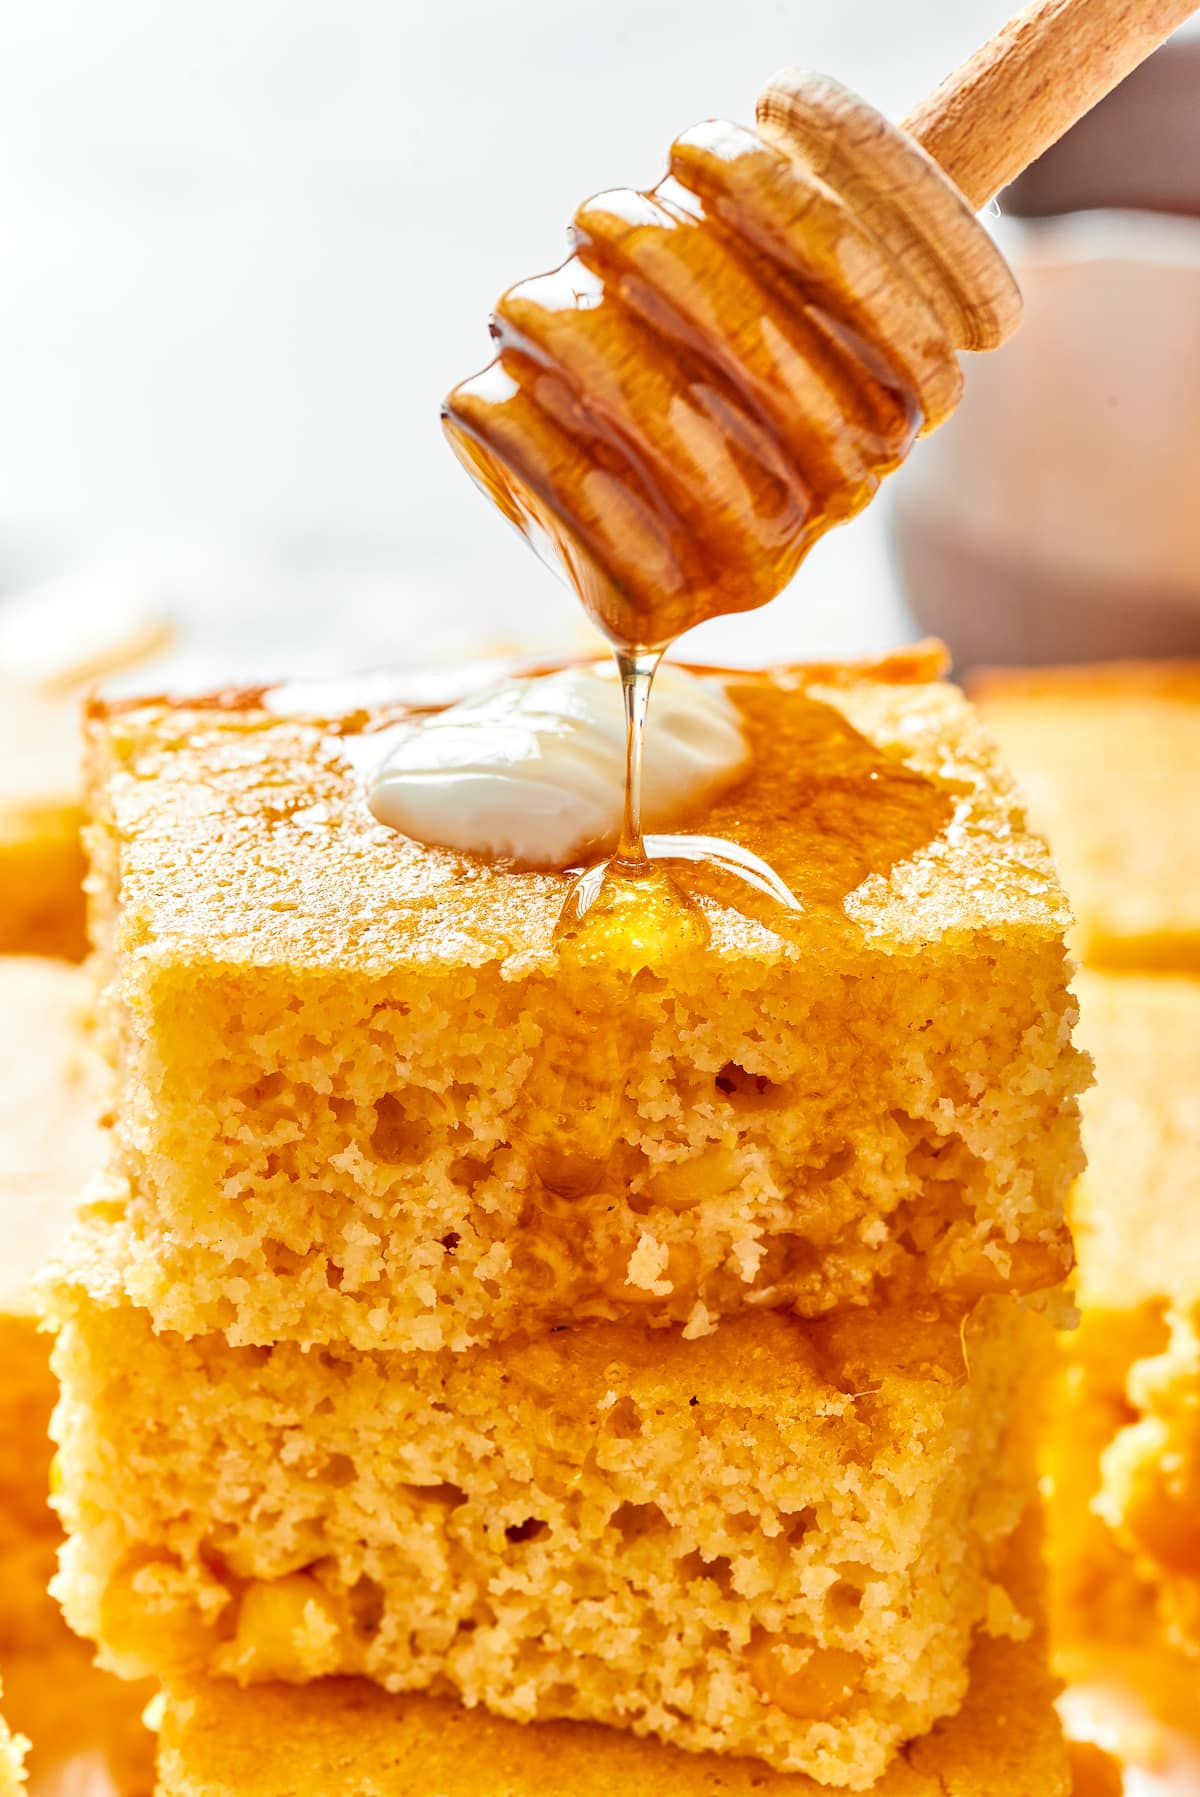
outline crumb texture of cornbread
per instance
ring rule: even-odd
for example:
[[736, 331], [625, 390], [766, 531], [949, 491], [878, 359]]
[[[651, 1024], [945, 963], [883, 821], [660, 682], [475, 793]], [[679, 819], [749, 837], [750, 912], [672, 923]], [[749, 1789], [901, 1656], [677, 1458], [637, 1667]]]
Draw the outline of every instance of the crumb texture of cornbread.
[[[585, 1723], [545, 1722], [524, 1727], [426, 1696], [389, 1696], [364, 1681], [333, 1679], [302, 1688], [274, 1684], [240, 1690], [227, 1683], [200, 1681], [168, 1693], [160, 1739], [160, 1797], [354, 1797], [545, 1797], [569, 1792], [574, 1797], [809, 1797], [820, 1788], [805, 1775], [774, 1771], [755, 1760], [692, 1754]], [[978, 1637], [971, 1658], [969, 1691], [959, 1712], [901, 1752], [871, 1788], [876, 1797], [1064, 1797], [1073, 1788], [1053, 1704], [1055, 1686], [1047, 1672], [1041, 1632], [1024, 1639]], [[1005, 1583], [1026, 1615], [1036, 1610], [1036, 1556], [1029, 1529], [1021, 1528], [1018, 1550], [1004, 1570]]]
[[119, 1074], [114, 1173], [130, 1235], [126, 1290], [164, 1329], [225, 1332], [233, 1342], [340, 1341], [364, 1348], [465, 1348], [536, 1323], [645, 1316], [702, 1335], [722, 1315], [760, 1306], [811, 1315], [932, 1290], [954, 1299], [1057, 1284], [1070, 1262], [1062, 1205], [1078, 1159], [1076, 1102], [1086, 1067], [1071, 1045], [1062, 897], [1046, 856], [960, 693], [899, 666], [858, 676], [788, 670], [730, 680], [755, 759], [750, 776], [683, 825], [732, 839], [765, 858], [802, 899], [805, 911], [786, 925], [739, 914], [714, 890], [699, 897], [712, 937], [707, 949], [639, 938], [625, 959], [553, 947], [568, 876], [498, 869], [390, 832], [366, 812], [344, 742], [403, 714], [382, 704], [325, 717], [279, 715], [261, 693], [189, 706], [153, 702], [96, 712], [90, 734], [94, 921], [105, 973], [104, 1028]]
[[1196, 796], [1200, 788], [1200, 662], [1111, 664], [1054, 669], [982, 672], [971, 679], [969, 690], [1028, 798], [1032, 822], [1049, 838], [1076, 920], [1071, 946], [1085, 964], [1112, 969], [1200, 972], [1200, 831], [1196, 827]]
[[102, 1663], [128, 1675], [202, 1669], [245, 1682], [362, 1672], [391, 1689], [448, 1690], [520, 1721], [566, 1717], [603, 1721], [699, 1750], [749, 1754], [840, 1786], [868, 1787], [901, 1744], [958, 1707], [973, 1628], [1021, 1625], [992, 1568], [1032, 1489], [1014, 1391], [1037, 1361], [1050, 1326], [1008, 1295], [985, 1300], [969, 1326], [920, 1311], [850, 1313], [807, 1323], [775, 1312], [730, 1319], [701, 1341], [628, 1325], [597, 1324], [455, 1355], [232, 1347], [221, 1338], [156, 1335], [102, 1266], [57, 1291], [61, 1511], [70, 1536], [56, 1588], [74, 1627], [102, 1645]]
[[1186, 977], [1080, 974], [1080, 1039], [1096, 1058], [1097, 1084], [1082, 1100], [1088, 1165], [1072, 1196], [1081, 1327], [1064, 1341], [1046, 1457], [1053, 1489], [1048, 1536], [1057, 1632], [1065, 1642], [1091, 1635], [1135, 1639], [1149, 1629], [1148, 1601], [1157, 1605], [1169, 1638], [1187, 1644], [1200, 1636], [1200, 1348], [1195, 1330], [1200, 1281], [1200, 983]]

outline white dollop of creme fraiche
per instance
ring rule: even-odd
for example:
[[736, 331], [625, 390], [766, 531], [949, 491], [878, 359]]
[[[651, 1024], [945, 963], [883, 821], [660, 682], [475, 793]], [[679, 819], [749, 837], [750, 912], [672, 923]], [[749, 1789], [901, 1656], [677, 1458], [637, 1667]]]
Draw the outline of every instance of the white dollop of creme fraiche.
[[[619, 836], [624, 796], [625, 718], [616, 665], [596, 662], [497, 683], [436, 714], [355, 741], [353, 755], [364, 776], [367, 802], [376, 819], [419, 841], [547, 868], [570, 867], [584, 852], [611, 849]], [[643, 815], [647, 827], [663, 827], [733, 783], [748, 767], [751, 753], [736, 709], [719, 680], [666, 664], [658, 670], [650, 703], [644, 758]]]

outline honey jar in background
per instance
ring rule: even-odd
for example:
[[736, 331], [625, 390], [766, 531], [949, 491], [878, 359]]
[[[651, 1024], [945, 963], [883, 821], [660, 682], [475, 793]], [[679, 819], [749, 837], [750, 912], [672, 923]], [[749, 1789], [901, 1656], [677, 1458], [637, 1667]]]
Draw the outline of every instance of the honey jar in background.
[[959, 672], [984, 661], [1023, 664], [1145, 656], [1200, 655], [1200, 32], [1177, 36], [1004, 194], [997, 228], [1025, 291], [1023, 329], [996, 355], [973, 358], [963, 404], [898, 478], [892, 524], [906, 600], [922, 627], [948, 641]]

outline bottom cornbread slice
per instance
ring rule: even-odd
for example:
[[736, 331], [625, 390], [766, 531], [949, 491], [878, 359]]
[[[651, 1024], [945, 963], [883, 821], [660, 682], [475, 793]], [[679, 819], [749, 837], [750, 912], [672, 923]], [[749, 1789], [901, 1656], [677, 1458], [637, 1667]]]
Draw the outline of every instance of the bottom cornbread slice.
[[[427, 1696], [390, 1696], [363, 1680], [332, 1679], [301, 1688], [277, 1684], [239, 1689], [226, 1682], [200, 1681], [173, 1688], [165, 1703], [160, 1740], [159, 1797], [422, 1797], [718, 1797], [804, 1797], [818, 1789], [807, 1776], [770, 1770], [757, 1760], [690, 1754], [584, 1722], [542, 1722], [525, 1727]], [[902, 1750], [872, 1788], [879, 1797], [1063, 1797], [1072, 1789], [1039, 1626], [1023, 1639], [978, 1637], [971, 1657], [969, 1689], [959, 1712]], [[1032, 1525], [1021, 1529], [1003, 1571], [1007, 1588], [1027, 1615], [1038, 1613], [1036, 1539]]]
[[1050, 1331], [1013, 1298], [987, 1299], [967, 1325], [927, 1307], [806, 1322], [772, 1313], [727, 1320], [713, 1336], [687, 1343], [677, 1333], [604, 1323], [455, 1355], [232, 1347], [222, 1337], [155, 1334], [145, 1315], [118, 1297], [119, 1270], [85, 1254], [57, 1291], [61, 1510], [70, 1536], [57, 1586], [74, 1627], [101, 1643], [103, 1663], [128, 1675], [206, 1671], [244, 1683], [360, 1672], [392, 1690], [434, 1689], [522, 1721], [570, 1718], [605, 1722], [693, 1749], [745, 1754], [846, 1787], [869, 1787], [898, 1748], [961, 1703], [973, 1629], [1020, 1623], [993, 1567], [1032, 1490], [1017, 1396]]

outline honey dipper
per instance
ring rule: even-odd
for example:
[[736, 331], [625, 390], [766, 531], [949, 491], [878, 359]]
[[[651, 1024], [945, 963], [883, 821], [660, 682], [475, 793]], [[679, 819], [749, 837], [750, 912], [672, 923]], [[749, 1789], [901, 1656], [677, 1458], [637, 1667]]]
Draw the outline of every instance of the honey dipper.
[[817, 536], [861, 509], [915, 441], [954, 409], [963, 381], [955, 351], [996, 348], [1019, 322], [1020, 298], [1012, 273], [974, 213], [1153, 50], [1194, 10], [1198, 0], [1036, 0], [897, 126], [834, 80], [787, 70], [770, 80], [757, 103], [757, 132], [718, 120], [692, 128], [672, 144], [668, 173], [652, 191], [603, 193], [578, 208], [567, 262], [506, 292], [491, 323], [499, 353], [483, 373], [453, 389], [444, 407], [447, 434], [459, 458], [510, 520], [561, 564], [591, 615], [626, 659], [658, 649], [706, 617], [763, 605], [784, 587]]

